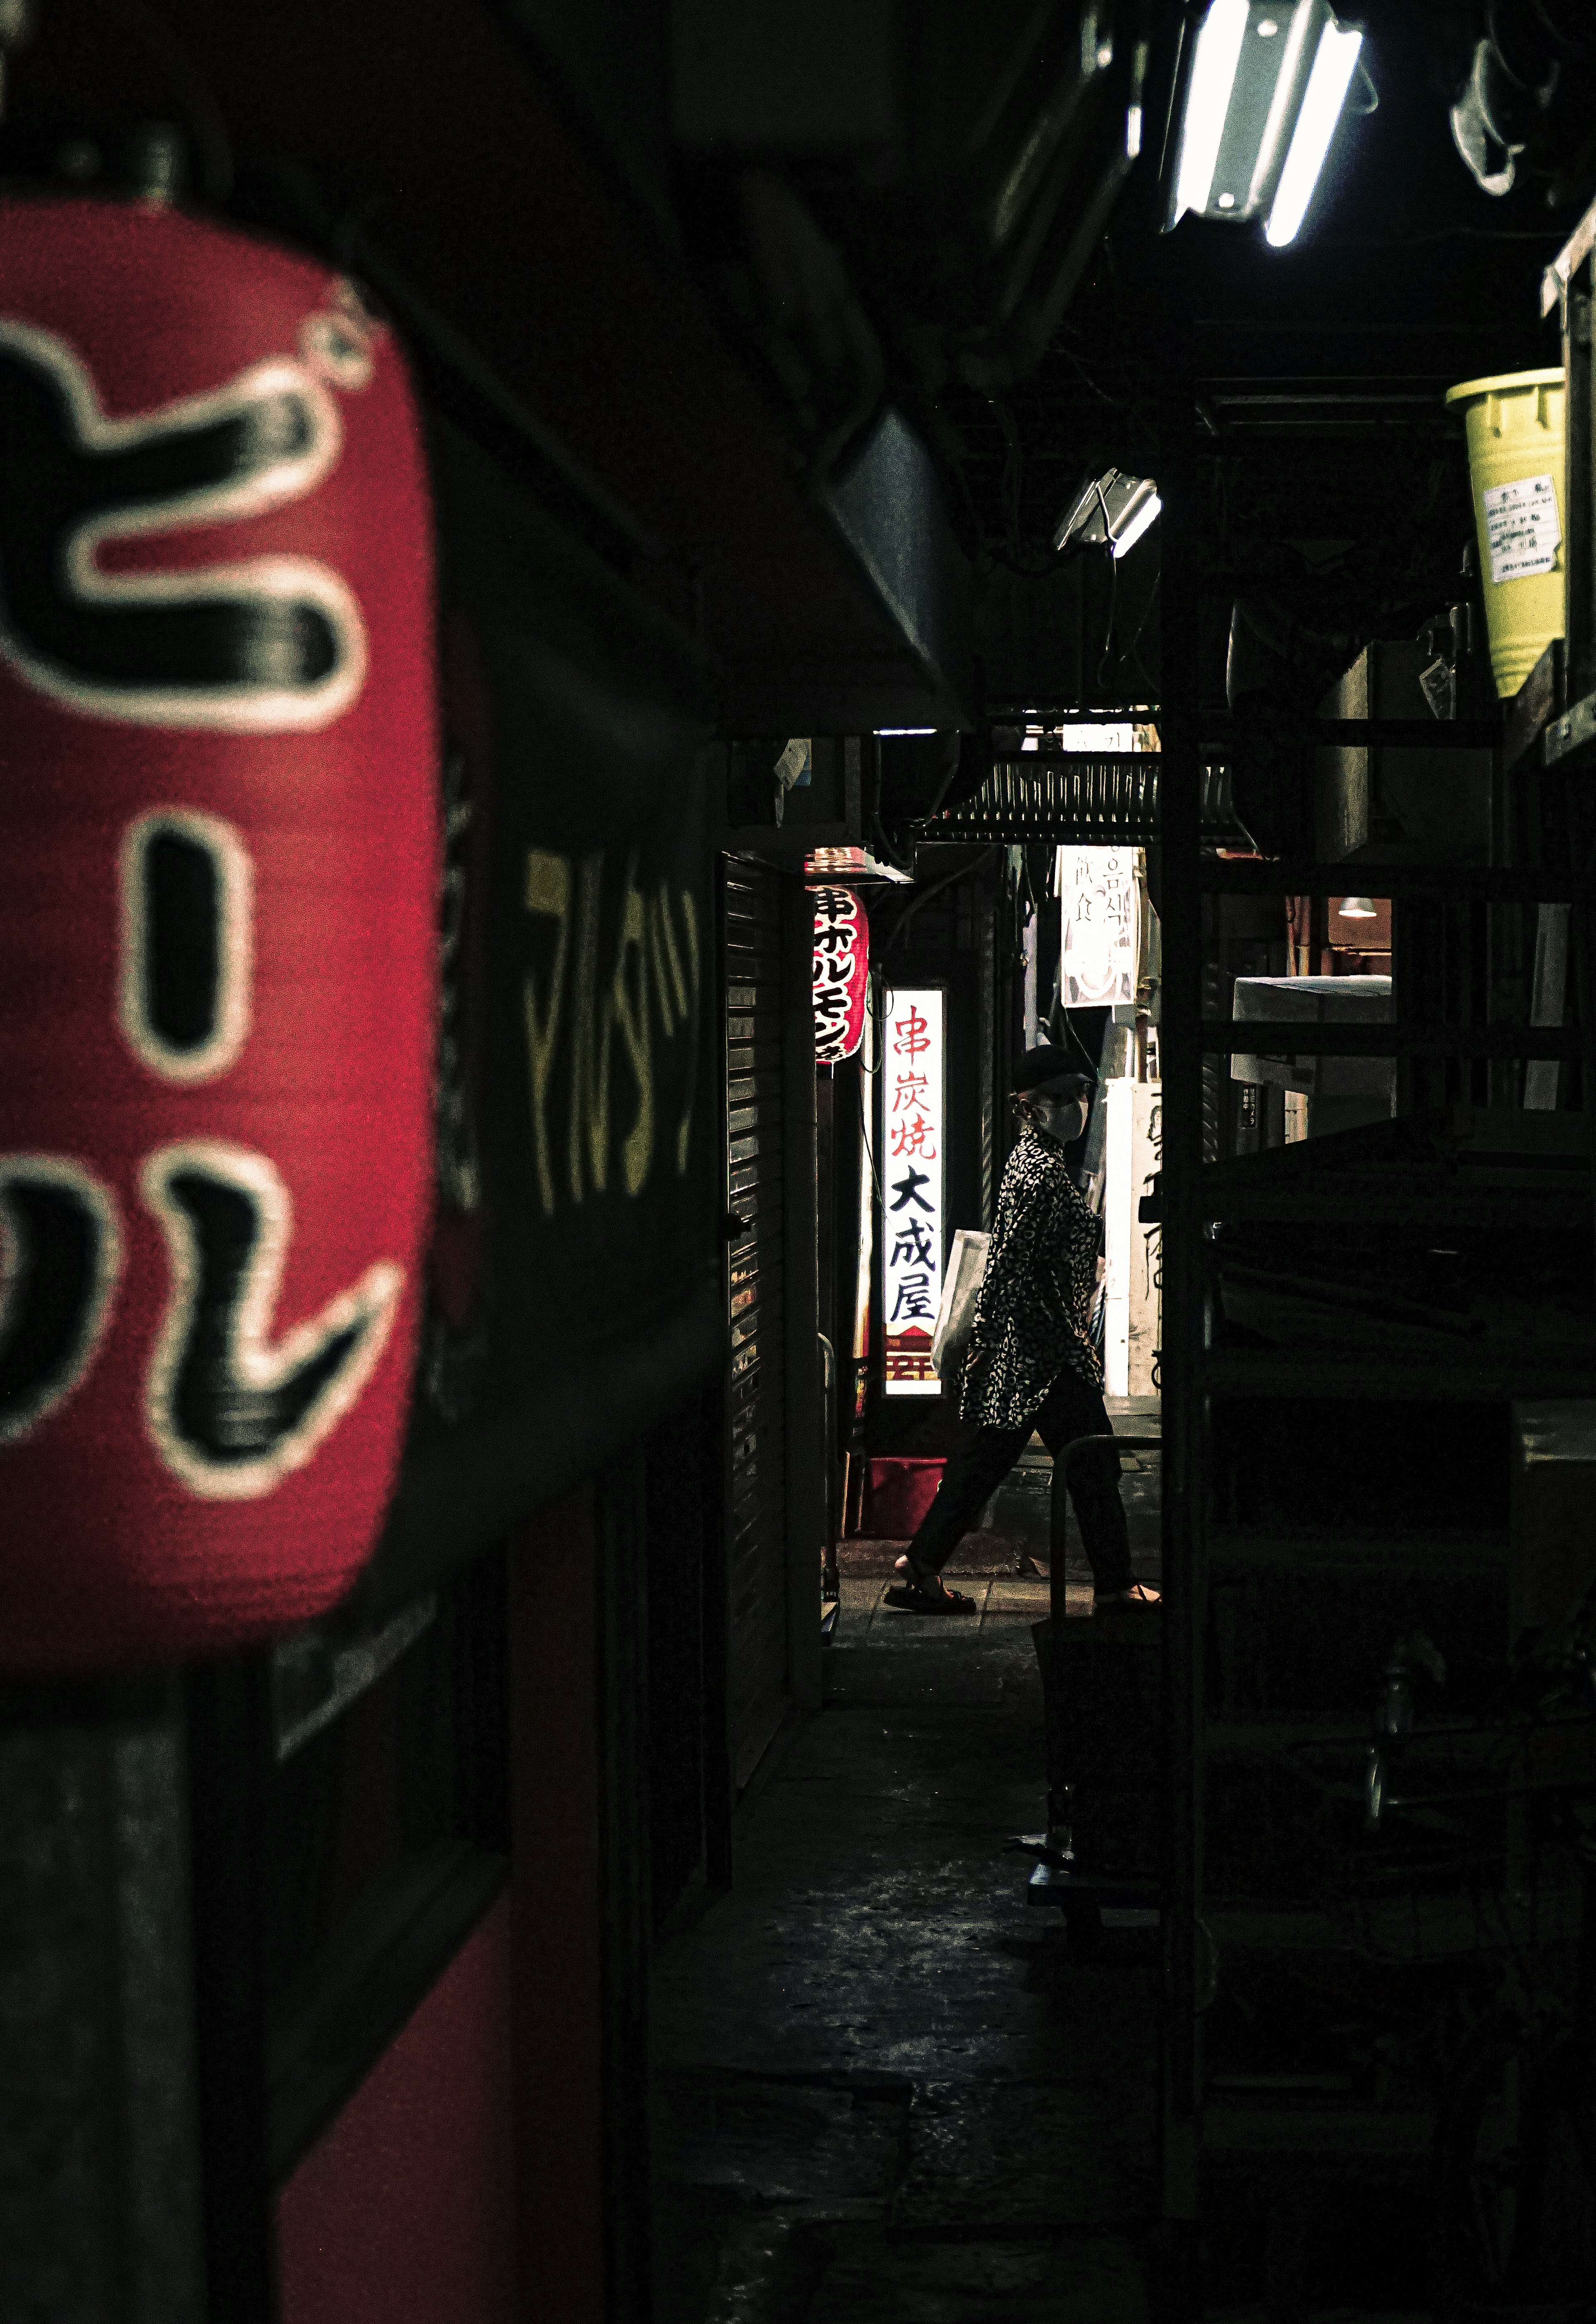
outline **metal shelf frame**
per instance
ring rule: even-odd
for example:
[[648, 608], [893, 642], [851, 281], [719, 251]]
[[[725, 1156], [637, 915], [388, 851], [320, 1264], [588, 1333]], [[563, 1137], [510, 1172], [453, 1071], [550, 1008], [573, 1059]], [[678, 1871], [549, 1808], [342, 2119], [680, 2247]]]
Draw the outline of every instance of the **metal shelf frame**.
[[1579, 1028], [1406, 1023], [1331, 1024], [1303, 1019], [1204, 1019], [1200, 1033], [1205, 1054], [1361, 1057], [1434, 1056], [1437, 1057], [1560, 1059], [1583, 1056], [1585, 1037]]
[[[1187, 2313], [1203, 2312], [1197, 2258], [1204, 2149], [1202, 2004], [1207, 1473], [1210, 1395], [1268, 1392], [1344, 1393], [1353, 1368], [1367, 1389], [1369, 1367], [1306, 1352], [1287, 1365], [1209, 1349], [1203, 1255], [1204, 1074], [1212, 1058], [1238, 1051], [1413, 1059], [1582, 1059], [1587, 1105], [1592, 1094], [1592, 879], [1596, 877], [1596, 793], [1582, 806], [1583, 785], [1560, 786], [1556, 816], [1543, 827], [1542, 792], [1531, 788], [1532, 839], [1515, 847], [1506, 791], [1505, 715], [1454, 721], [1244, 720], [1204, 709], [1197, 645], [1202, 602], [1222, 575], [1204, 567], [1198, 530], [1200, 460], [1216, 450], [1200, 426], [1190, 286], [1170, 253], [1161, 281], [1165, 363], [1160, 383], [1158, 475], [1162, 513], [1161, 702], [1147, 713], [1161, 742], [1163, 1151], [1161, 1155], [1164, 1638], [1162, 1761], [1166, 1814], [1162, 1872], [1161, 2198], [1166, 2236], [1189, 2282]], [[1385, 1026], [1245, 1021], [1214, 1013], [1204, 925], [1220, 896], [1333, 895], [1353, 882], [1386, 895], [1485, 907], [1571, 906], [1571, 949], [1582, 961], [1577, 1011], [1584, 1026], [1435, 1021], [1453, 1013], [1449, 990]], [[1490, 748], [1494, 758], [1492, 860], [1489, 863], [1271, 862], [1204, 853], [1203, 769], [1255, 742], [1278, 751], [1334, 743], [1390, 744], [1405, 750]], [[1592, 318], [1596, 298], [1596, 205], [1548, 279], [1547, 306], [1562, 300], [1568, 380], [1566, 751], [1536, 749], [1537, 770], [1596, 768], [1596, 400], [1592, 392]], [[1379, 1368], [1378, 1393], [1447, 1396], [1471, 1368], [1447, 1358], [1395, 1356]], [[1494, 1348], [1472, 1368], [1491, 1388], [1511, 1393], [1512, 1351]], [[1231, 438], [1226, 456], [1246, 458], [1250, 446]]]
[[1346, 893], [1355, 879], [1363, 891], [1396, 899], [1411, 896], [1444, 896], [1462, 901], [1532, 903], [1580, 900], [1587, 892], [1583, 883], [1558, 869], [1436, 863], [1327, 862], [1299, 859], [1247, 859], [1205, 856], [1198, 877], [1204, 894], [1273, 897], [1293, 895], [1328, 896]]

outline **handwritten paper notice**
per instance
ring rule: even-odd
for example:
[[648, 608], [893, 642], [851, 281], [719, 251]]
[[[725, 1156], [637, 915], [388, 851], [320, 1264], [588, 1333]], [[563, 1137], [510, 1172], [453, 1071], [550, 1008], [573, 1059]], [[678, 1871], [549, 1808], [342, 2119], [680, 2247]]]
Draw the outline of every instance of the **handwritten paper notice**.
[[1512, 579], [1554, 571], [1562, 534], [1554, 481], [1549, 473], [1485, 488], [1483, 495], [1492, 583], [1498, 585]]
[[1135, 848], [1061, 847], [1057, 854], [1057, 884], [1062, 900], [1061, 956], [1063, 997], [1066, 1006], [1134, 1006], [1138, 984], [1140, 916]]

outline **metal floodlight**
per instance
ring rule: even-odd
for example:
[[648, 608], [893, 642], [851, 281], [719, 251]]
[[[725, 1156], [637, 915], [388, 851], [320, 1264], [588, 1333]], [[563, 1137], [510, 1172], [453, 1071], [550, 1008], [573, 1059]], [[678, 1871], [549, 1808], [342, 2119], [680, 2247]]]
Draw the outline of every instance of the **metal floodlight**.
[[1165, 230], [1187, 214], [1240, 222], [1263, 215], [1268, 243], [1280, 248], [1296, 238], [1313, 196], [1356, 72], [1367, 91], [1363, 110], [1372, 109], [1373, 90], [1360, 65], [1363, 32], [1340, 23], [1325, 0], [1212, 0], [1185, 58], [1179, 89], [1179, 126]]
[[1056, 552], [1073, 547], [1109, 546], [1115, 559], [1121, 558], [1158, 519], [1162, 504], [1155, 483], [1112, 468], [1085, 483], [1055, 531], [1054, 546]]

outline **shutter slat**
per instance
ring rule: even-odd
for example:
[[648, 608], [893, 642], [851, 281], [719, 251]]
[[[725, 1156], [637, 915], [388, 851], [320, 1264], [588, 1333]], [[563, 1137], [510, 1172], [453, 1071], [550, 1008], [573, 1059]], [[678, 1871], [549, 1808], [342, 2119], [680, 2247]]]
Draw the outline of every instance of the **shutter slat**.
[[726, 1056], [726, 1152], [728, 1205], [744, 1224], [729, 1252], [731, 1368], [727, 1408], [730, 1445], [727, 1576], [731, 1618], [733, 1753], [739, 1784], [745, 1782], [786, 1712], [788, 1697], [783, 1254], [785, 1232], [782, 1140], [784, 1094], [780, 877], [764, 866], [742, 862], [726, 866], [724, 917]]

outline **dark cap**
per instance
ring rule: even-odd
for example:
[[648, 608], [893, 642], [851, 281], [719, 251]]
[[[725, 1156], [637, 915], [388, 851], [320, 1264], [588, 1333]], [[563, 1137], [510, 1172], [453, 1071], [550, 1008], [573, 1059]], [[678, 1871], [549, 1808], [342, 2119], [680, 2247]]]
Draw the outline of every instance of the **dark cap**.
[[1016, 1060], [1011, 1083], [1013, 1094], [1023, 1094], [1056, 1083], [1073, 1084], [1072, 1096], [1084, 1094], [1095, 1086], [1095, 1076], [1082, 1069], [1078, 1058], [1056, 1044], [1046, 1043], [1026, 1052]]

